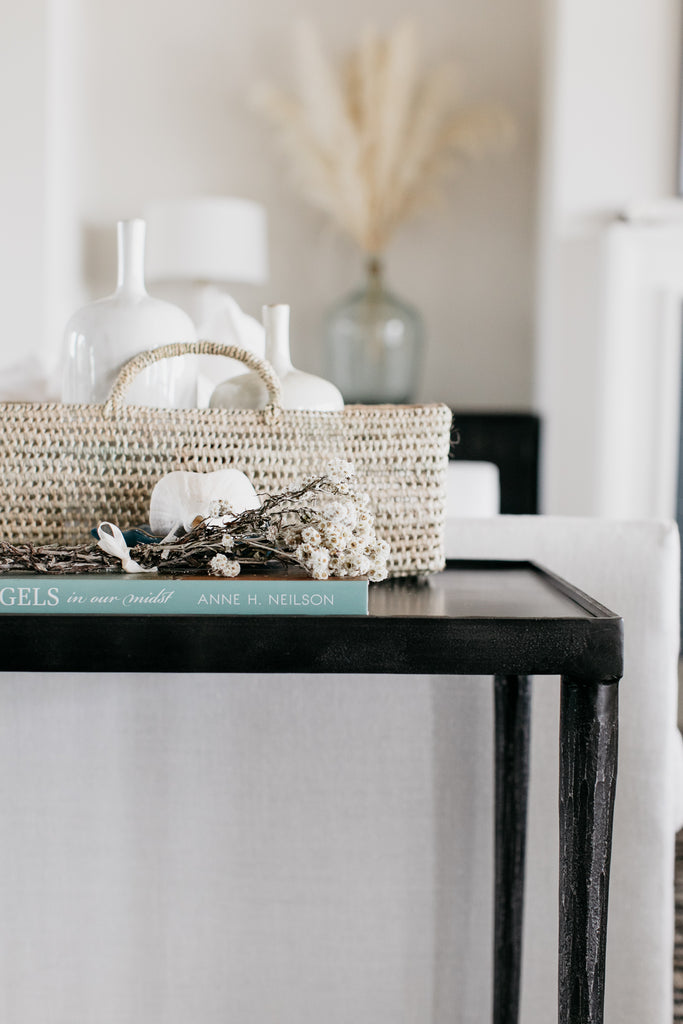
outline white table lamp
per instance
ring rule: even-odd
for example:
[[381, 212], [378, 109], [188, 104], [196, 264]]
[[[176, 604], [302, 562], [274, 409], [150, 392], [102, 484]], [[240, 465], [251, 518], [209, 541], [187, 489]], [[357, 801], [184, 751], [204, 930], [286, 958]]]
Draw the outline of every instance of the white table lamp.
[[262, 204], [242, 198], [214, 197], [154, 201], [148, 204], [144, 214], [147, 225], [147, 246], [146, 265], [148, 280], [211, 283], [244, 282], [254, 284], [264, 284], [268, 277], [266, 211]]
[[[265, 347], [263, 327], [259, 321], [243, 312], [225, 288], [232, 283], [264, 284], [268, 277], [267, 226], [266, 211], [262, 204], [248, 199], [231, 197], [198, 197], [150, 201], [143, 212], [147, 227], [146, 271], [148, 282], [154, 282], [154, 292], [184, 309], [195, 323], [198, 337], [243, 347], [262, 357]], [[242, 364], [211, 356], [202, 358], [199, 385], [199, 405], [206, 405], [216, 384], [245, 369]]]

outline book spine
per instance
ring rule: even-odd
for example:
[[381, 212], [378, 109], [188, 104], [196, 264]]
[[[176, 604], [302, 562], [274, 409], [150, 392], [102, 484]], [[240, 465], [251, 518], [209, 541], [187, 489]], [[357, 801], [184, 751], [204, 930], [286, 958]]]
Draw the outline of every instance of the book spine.
[[0, 578], [0, 614], [210, 615], [367, 615], [367, 582], [359, 580], [320, 581], [316, 580], [277, 581], [271, 580], [187, 580], [122, 576], [100, 577]]

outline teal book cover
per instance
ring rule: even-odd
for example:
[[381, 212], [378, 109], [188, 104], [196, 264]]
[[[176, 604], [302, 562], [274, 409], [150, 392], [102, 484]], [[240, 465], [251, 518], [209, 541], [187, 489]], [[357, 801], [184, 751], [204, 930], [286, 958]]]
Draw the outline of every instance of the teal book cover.
[[168, 576], [149, 574], [106, 573], [72, 575], [53, 575], [30, 573], [0, 574], [0, 614], [205, 615], [366, 615], [368, 610], [368, 581], [362, 578], [317, 580], [303, 574], [247, 575], [231, 579], [212, 577]]

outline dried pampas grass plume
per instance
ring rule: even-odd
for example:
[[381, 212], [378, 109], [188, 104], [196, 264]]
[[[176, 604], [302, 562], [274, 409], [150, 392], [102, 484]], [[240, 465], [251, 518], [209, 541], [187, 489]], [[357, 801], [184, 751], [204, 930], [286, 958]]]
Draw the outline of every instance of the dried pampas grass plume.
[[319, 35], [309, 22], [299, 22], [294, 32], [295, 95], [290, 95], [266, 83], [254, 90], [255, 105], [274, 123], [301, 193], [368, 253], [382, 253], [398, 226], [434, 199], [459, 160], [477, 157], [511, 142], [513, 131], [510, 117], [499, 107], [462, 108], [456, 68], [444, 63], [421, 76], [418, 34], [413, 21], [400, 22], [385, 39], [370, 28], [365, 30], [358, 45], [340, 68], [332, 65], [324, 51]]

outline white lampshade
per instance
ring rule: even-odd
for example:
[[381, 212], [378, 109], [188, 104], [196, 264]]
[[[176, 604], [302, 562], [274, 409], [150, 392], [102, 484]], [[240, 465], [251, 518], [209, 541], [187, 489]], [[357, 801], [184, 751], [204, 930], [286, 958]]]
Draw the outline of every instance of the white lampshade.
[[268, 275], [266, 214], [263, 205], [251, 200], [229, 197], [203, 197], [188, 199], [154, 201], [147, 204], [143, 214], [147, 224], [146, 277], [150, 281], [180, 281], [265, 283]]

